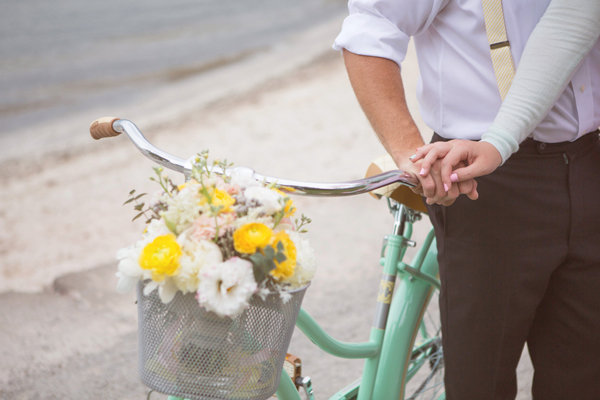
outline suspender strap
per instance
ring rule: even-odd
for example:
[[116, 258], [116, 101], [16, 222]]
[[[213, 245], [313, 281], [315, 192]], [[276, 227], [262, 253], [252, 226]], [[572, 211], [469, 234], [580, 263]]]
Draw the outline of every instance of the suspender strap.
[[502, 4], [502, 0], [482, 0], [483, 11], [487, 36], [490, 47], [491, 58], [501, 98], [504, 99], [510, 87], [515, 73], [515, 69], [506, 32], [503, 9]]

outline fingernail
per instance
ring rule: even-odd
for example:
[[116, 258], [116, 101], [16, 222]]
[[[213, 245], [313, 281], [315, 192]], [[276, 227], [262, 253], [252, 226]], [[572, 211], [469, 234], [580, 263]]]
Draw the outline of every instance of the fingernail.
[[449, 191], [449, 188], [447, 184], [445, 182], [444, 185], [443, 184], [446, 193], [447, 192]]
[[409, 159], [410, 160], [412, 160], [418, 155], [414, 154], [410, 156]]
[[454, 174], [451, 174], [450, 178], [451, 182], [458, 182], [458, 175], [456, 173], [452, 173]]
[[426, 172], [424, 168], [422, 168], [419, 173], [421, 176], [427, 175], [426, 174]]

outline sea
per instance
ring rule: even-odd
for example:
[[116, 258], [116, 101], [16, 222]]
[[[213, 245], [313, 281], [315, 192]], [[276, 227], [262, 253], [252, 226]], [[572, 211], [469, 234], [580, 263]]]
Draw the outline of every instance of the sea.
[[292, 35], [346, 11], [346, 0], [53, 0], [0, 0], [0, 138], [30, 125], [39, 124], [61, 115], [112, 101], [117, 97], [121, 100], [143, 93], [150, 96], [152, 86], [179, 80], [239, 61], [255, 52], [286, 41]]

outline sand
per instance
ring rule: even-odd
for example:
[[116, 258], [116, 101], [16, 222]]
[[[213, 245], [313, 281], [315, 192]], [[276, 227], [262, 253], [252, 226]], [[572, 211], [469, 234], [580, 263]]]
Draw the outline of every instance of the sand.
[[[92, 109], [0, 139], [0, 176], [0, 321], [1, 359], [0, 399], [143, 399], [148, 391], [137, 378], [136, 315], [134, 296], [115, 293], [116, 251], [138, 239], [141, 223], [130, 223], [135, 211], [122, 205], [130, 189], [153, 192], [156, 188], [148, 179], [152, 166], [125, 137], [94, 142], [86, 132], [90, 121], [106, 114], [132, 119], [150, 140], [164, 150], [185, 158], [207, 148], [214, 158], [224, 158], [267, 175], [317, 182], [348, 180], [362, 177], [370, 161], [384, 152], [354, 98], [340, 55], [329, 48], [340, 21], [330, 21], [282, 45], [235, 64], [158, 88], [155, 96], [144, 102], [117, 109]], [[349, 341], [367, 340], [379, 275], [378, 257], [383, 236], [391, 230], [392, 223], [385, 204], [366, 195], [353, 198], [334, 199], [296, 198], [298, 208], [314, 220], [309, 229], [319, 268], [303, 306], [336, 338]], [[296, 331], [290, 350], [305, 360], [305, 372], [312, 377], [318, 398], [326, 398], [361, 374], [361, 361], [337, 361], [312, 346]], [[404, 71], [410, 109], [417, 111], [413, 93], [416, 83], [416, 61], [412, 51]], [[416, 233], [420, 239], [430, 227], [423, 221]], [[520, 375], [527, 379], [532, 370], [525, 364]], [[518, 398], [528, 399], [526, 383]], [[426, 138], [431, 132], [418, 121]]]

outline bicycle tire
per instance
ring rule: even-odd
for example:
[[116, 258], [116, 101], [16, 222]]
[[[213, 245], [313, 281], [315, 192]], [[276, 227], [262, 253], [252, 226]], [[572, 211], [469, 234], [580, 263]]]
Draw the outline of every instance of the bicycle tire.
[[441, 327], [439, 311], [439, 293], [438, 289], [432, 289], [431, 294], [423, 306], [423, 315], [420, 325], [415, 327], [413, 349], [406, 373], [408, 375], [405, 390], [404, 400], [438, 400], [445, 399], [443, 378], [444, 374], [444, 363], [441, 336]]

